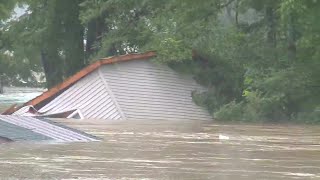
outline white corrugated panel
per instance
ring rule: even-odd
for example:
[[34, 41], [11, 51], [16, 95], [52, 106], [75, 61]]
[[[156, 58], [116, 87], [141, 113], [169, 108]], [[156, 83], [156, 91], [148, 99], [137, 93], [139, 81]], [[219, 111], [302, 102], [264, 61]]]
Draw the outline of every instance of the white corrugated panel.
[[35, 116], [35, 114], [29, 112], [30, 109], [34, 109], [34, 111], [36, 111], [34, 107], [32, 106], [25, 106], [21, 108], [12, 114], [12, 115], [23, 116]]
[[196, 83], [191, 77], [182, 76], [166, 66], [153, 63], [150, 61], [143, 61], [138, 60], [134, 61], [103, 66], [99, 70], [103, 75], [105, 80], [112, 91], [122, 111], [127, 119], [146, 119], [169, 120], [211, 120], [212, 118], [206, 110], [198, 106], [193, 102], [191, 94], [195, 90], [202, 90], [203, 88]]
[[111, 119], [115, 120], [122, 119], [121, 112], [117, 106], [116, 102], [114, 101], [111, 93], [106, 83], [100, 75], [98, 71], [95, 71], [80, 80], [50, 102], [39, 110], [40, 113], [48, 114], [52, 114], [64, 112], [72, 110], [79, 110], [85, 118], [102, 119]]
[[57, 125], [52, 124], [48, 122], [31, 117], [15, 116], [10, 115], [4, 116], [6, 115], [0, 115], [0, 120], [9, 123], [23, 128], [28, 129], [34, 132], [56, 140], [65, 142], [84, 141], [95, 141], [97, 140], [93, 138], [66, 128], [61, 127]]

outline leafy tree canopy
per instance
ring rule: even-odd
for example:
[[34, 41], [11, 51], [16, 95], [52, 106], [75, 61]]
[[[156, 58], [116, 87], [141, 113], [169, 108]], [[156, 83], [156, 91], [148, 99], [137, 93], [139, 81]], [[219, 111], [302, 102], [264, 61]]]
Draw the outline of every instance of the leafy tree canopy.
[[[15, 77], [32, 77], [30, 70], [37, 72], [45, 72], [47, 80], [47, 86], [51, 87], [80, 69], [94, 59], [107, 56], [152, 50], [156, 50], [158, 55], [156, 61], [167, 64], [178, 72], [192, 74], [199, 83], [208, 88], [207, 93], [193, 93], [195, 101], [209, 110], [216, 119], [225, 120], [256, 121], [307, 121], [311, 123], [320, 122], [320, 53], [320, 25], [317, 21], [320, 11], [320, 0], [205, 0], [201, 1], [187, 0], [173, 0], [169, 1], [159, 0], [78, 0], [71, 1], [55, 0], [22, 0], [18, 2], [28, 7], [27, 13], [18, 19], [2, 25], [1, 38], [1, 71], [8, 76], [15, 71], [20, 72]], [[0, 15], [2, 19], [8, 18], [17, 1], [4, 1], [0, 7]]]

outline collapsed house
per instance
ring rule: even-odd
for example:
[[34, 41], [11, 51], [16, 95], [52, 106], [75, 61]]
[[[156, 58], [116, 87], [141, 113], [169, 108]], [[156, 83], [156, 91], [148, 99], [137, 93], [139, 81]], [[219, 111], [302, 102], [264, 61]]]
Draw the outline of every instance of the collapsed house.
[[130, 54], [102, 59], [94, 63], [83, 69], [60, 84], [50, 89], [39, 96], [26, 103], [21, 108], [10, 108], [3, 114], [10, 114], [24, 116], [41, 116], [54, 117], [99, 119], [116, 120], [146, 119], [151, 120], [211, 120], [212, 118], [208, 111], [197, 105], [193, 102], [192, 96], [192, 92], [205, 90], [189, 76], [180, 74], [172, 70], [167, 66], [149, 60], [156, 55], [153, 51], [142, 54]]

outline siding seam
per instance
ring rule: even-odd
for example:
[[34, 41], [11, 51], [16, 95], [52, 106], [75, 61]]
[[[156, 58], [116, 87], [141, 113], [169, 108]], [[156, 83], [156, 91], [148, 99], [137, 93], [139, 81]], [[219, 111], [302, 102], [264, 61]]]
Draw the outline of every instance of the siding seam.
[[126, 120], [126, 117], [123, 112], [114, 95], [108, 84], [103, 75], [101, 71], [101, 66], [98, 70], [98, 73], [99, 77], [102, 81], [105, 86], [105, 87], [115, 106], [120, 114], [120, 115], [122, 119], [122, 120]]

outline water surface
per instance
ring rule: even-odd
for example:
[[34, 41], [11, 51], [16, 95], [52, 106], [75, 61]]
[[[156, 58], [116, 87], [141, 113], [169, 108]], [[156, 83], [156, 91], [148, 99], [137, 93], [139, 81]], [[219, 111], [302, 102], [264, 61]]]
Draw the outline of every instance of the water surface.
[[[224, 125], [211, 123], [165, 121], [126, 121], [112, 122], [92, 120], [77, 121], [65, 120], [58, 120], [66, 124], [81, 129], [100, 137], [104, 140], [99, 142], [81, 143], [59, 144], [53, 142], [47, 143], [12, 143], [0, 145], [0, 173], [2, 178], [56, 179], [219, 179], [244, 179], [248, 180], [265, 179], [320, 179], [320, 127], [314, 126], [270, 125]], [[219, 139], [220, 134], [230, 139], [223, 140]]]
[[22, 104], [40, 95], [44, 90], [40, 88], [19, 87], [5, 87], [4, 90], [4, 94], [0, 94], [0, 112], [4, 111], [7, 108], [13, 105], [14, 104]]

